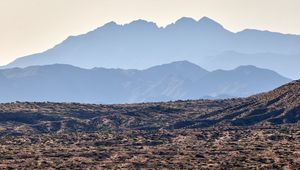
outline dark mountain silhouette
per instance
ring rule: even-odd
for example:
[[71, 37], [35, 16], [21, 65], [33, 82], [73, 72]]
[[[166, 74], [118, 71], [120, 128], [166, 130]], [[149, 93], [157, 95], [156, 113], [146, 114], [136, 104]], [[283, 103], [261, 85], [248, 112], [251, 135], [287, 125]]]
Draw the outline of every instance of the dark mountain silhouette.
[[0, 90], [1, 94], [6, 94], [0, 96], [0, 102], [25, 101], [42, 101], [65, 102], [104, 103], [123, 103], [176, 100], [183, 99], [215, 98], [234, 97], [241, 97], [248, 96], [275, 88], [292, 80], [284, 77], [272, 71], [251, 66], [242, 66], [236, 69], [227, 71], [220, 70], [209, 72], [194, 64], [187, 61], [178, 61], [173, 63], [156, 66], [145, 70], [133, 70], [111, 69], [100, 68], [88, 69], [83, 69], [68, 65], [59, 65], [33, 66], [22, 69], [18, 68], [0, 70]]
[[[257, 54], [263, 54], [267, 56], [281, 56], [271, 62], [259, 62], [264, 63], [264, 67], [278, 72], [294, 78], [300, 78], [298, 67], [288, 71], [289, 67], [285, 65], [280, 69], [275, 65], [287, 62], [299, 63], [300, 47], [300, 36], [276, 33], [265, 31], [247, 29], [240, 32], [234, 33], [227, 30], [220, 24], [206, 17], [197, 21], [191, 18], [184, 17], [174, 23], [164, 27], [158, 27], [155, 23], [142, 20], [138, 20], [124, 25], [119, 25], [113, 22], [108, 23], [88, 33], [77, 36], [70, 36], [64, 41], [53, 48], [41, 53], [31, 55], [20, 58], [3, 68], [24, 67], [35, 65], [68, 64], [85, 68], [99, 67], [114, 68], [128, 68], [143, 69], [160, 64], [183, 60], [188, 60], [198, 64], [205, 65], [208, 70], [215, 69], [215, 64], [209, 60], [210, 56], [218, 56], [214, 61], [219, 64], [218, 68], [225, 69], [229, 66], [221, 62], [226, 60], [221, 56], [225, 52], [231, 51], [246, 57], [237, 60], [235, 66], [252, 64], [253, 61], [257, 61]], [[244, 61], [251, 61], [249, 63]]]

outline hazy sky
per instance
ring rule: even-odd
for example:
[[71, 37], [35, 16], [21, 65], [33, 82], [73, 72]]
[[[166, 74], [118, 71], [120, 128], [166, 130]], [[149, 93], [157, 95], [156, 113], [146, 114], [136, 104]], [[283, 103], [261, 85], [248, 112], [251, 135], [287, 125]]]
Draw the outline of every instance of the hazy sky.
[[144, 19], [155, 22], [160, 26], [164, 26], [169, 23], [171, 23], [184, 16], [192, 17], [198, 20], [203, 16], [207, 16], [219, 22], [226, 28], [232, 31], [240, 31], [245, 28], [252, 28], [287, 33], [300, 34], [300, 0], [0, 0], [0, 65], [6, 64], [16, 58], [22, 56], [43, 51], [52, 47], [63, 40], [70, 35], [75, 35], [87, 32], [108, 22], [113, 20], [120, 24], [127, 23], [136, 19]]

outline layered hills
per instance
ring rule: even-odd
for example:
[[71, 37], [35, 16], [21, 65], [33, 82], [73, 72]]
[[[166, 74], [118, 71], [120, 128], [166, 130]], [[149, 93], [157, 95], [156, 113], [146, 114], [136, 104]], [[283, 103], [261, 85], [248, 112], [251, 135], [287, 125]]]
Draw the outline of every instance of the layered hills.
[[112, 22], [85, 34], [69, 37], [63, 42], [44, 52], [22, 57], [0, 68], [0, 169], [300, 169], [300, 80], [294, 81], [284, 76], [296, 79], [300, 77], [300, 70], [297, 64], [300, 60], [300, 36], [249, 29], [234, 33], [226, 29], [220, 24], [206, 17], [198, 21], [185, 17], [165, 27], [159, 27], [153, 22], [139, 20], [123, 25]]
[[101, 103], [117, 104], [122, 103], [152, 102], [206, 98], [210, 99], [214, 99], [238, 97], [244, 97], [271, 90], [279, 86], [292, 81], [270, 70], [258, 68], [253, 66], [241, 66], [231, 70], [218, 70], [210, 72], [194, 64], [187, 61], [180, 61], [175, 62], [156, 66], [143, 70], [106, 69], [102, 68], [84, 69], [68, 65], [61, 65], [61, 64], [41, 66], [34, 66], [23, 68], [4, 69], [0, 70], [0, 91], [2, 95], [0, 97], [0, 102], [12, 102], [16, 101], [35, 102], [42, 102], [46, 101], [59, 102]]
[[300, 52], [299, 48], [300, 44], [300, 36], [248, 29], [235, 33], [226, 29], [220, 24], [209, 18], [205, 17], [197, 21], [191, 18], [184, 17], [175, 22], [164, 27], [158, 27], [155, 23], [142, 20], [134, 21], [128, 24], [122, 25], [112, 22], [106, 24], [96, 29], [85, 34], [69, 37], [61, 43], [50, 49], [44, 52], [22, 57], [2, 68], [25, 67], [35, 65], [66, 64], [84, 68], [102, 67], [109, 68], [138, 69], [145, 69], [160, 64], [183, 60], [187, 60], [205, 66], [208, 70], [221, 69], [232, 69], [241, 65], [253, 65], [273, 70], [287, 76], [296, 79], [300, 77], [297, 65], [291, 69], [291, 64], [300, 62], [299, 59]]

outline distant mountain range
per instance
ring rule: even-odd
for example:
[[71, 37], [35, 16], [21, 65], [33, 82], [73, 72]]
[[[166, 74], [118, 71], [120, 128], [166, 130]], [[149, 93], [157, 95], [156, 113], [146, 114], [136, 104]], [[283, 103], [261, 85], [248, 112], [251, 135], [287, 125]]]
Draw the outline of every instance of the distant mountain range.
[[300, 61], [300, 36], [284, 34], [248, 29], [235, 33], [226, 30], [223, 26], [209, 18], [205, 17], [197, 21], [190, 18], [182, 18], [172, 24], [162, 27], [158, 27], [155, 23], [142, 20], [138, 20], [124, 25], [119, 25], [113, 22], [108, 23], [103, 26], [85, 34], [77, 36], [71, 36], [64, 41], [53, 48], [41, 53], [31, 55], [20, 58], [1, 68], [25, 67], [34, 65], [67, 64], [77, 66], [83, 68], [104, 67], [106, 68], [143, 69], [160, 64], [176, 61], [187, 60], [200, 65], [208, 70], [221, 69], [232, 69], [241, 65], [253, 65], [273, 70], [285, 76], [295, 79], [300, 78], [300, 69], [297, 65]]
[[252, 66], [241, 66], [233, 70], [218, 70], [210, 72], [194, 64], [187, 61], [179, 61], [177, 62], [156, 66], [143, 70], [138, 70], [108, 69], [102, 68], [84, 69], [68, 65], [56, 64], [57, 65], [34, 66], [23, 68], [4, 69], [0, 70], [0, 102], [29, 101], [77, 102], [92, 103], [126, 103], [160, 101], [164, 101], [184, 99], [215, 98], [241, 97], [248, 96], [258, 93], [271, 90], [281, 85], [291, 81], [291, 80], [280, 75], [273, 71]]

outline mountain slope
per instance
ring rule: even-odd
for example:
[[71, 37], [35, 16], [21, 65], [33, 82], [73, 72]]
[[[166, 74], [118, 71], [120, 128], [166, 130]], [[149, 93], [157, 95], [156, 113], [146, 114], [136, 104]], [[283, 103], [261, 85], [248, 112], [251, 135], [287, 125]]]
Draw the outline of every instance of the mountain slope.
[[296, 123], [300, 121], [300, 80], [298, 80], [282, 86], [272, 91], [265, 93], [260, 94], [243, 99], [239, 100], [235, 100], [230, 104], [226, 107], [213, 112], [204, 116], [203, 115], [193, 120], [194, 121], [187, 126], [192, 127], [206, 127], [214, 125], [227, 125], [240, 126], [263, 125], [273, 125], [291, 123]]
[[268, 68], [290, 78], [297, 79], [300, 77], [300, 72], [297, 71], [299, 59], [300, 55], [289, 55], [285, 54], [267, 53], [245, 54], [232, 51], [227, 51], [220, 54], [214, 56], [210, 56], [204, 57], [203, 62], [201, 62], [201, 66], [210, 70], [223, 69], [227, 70], [236, 68], [241, 65], [253, 65], [262, 68]]
[[[289, 61], [289, 56], [297, 55], [299, 59], [300, 52], [299, 48], [300, 42], [300, 36], [294, 35], [289, 35], [248, 29], [237, 33], [230, 32], [218, 23], [206, 17], [197, 21], [190, 18], [182, 18], [174, 23], [163, 28], [156, 25], [155, 23], [142, 20], [138, 20], [128, 24], [121, 25], [111, 22], [88, 33], [77, 36], [71, 36], [64, 41], [53, 48], [41, 53], [20, 58], [3, 68], [21, 67], [25, 67], [34, 65], [67, 64], [85, 68], [99, 67], [114, 68], [127, 68], [144, 69], [156, 65], [181, 60], [188, 60], [202, 65], [206, 65], [206, 56], [215, 56], [227, 51], [234, 51], [238, 53], [253, 55], [260, 53], [273, 54], [287, 56], [284, 60]], [[275, 70], [271, 64], [264, 68]], [[298, 74], [297, 70], [287, 76], [293, 76]], [[252, 63], [239, 63], [238, 65], [250, 64]], [[221, 69], [227, 66], [222, 65]]]
[[231, 71], [218, 70], [220, 71], [209, 72], [194, 64], [187, 61], [180, 61], [153, 67], [145, 70], [133, 70], [111, 69], [100, 68], [88, 69], [83, 69], [68, 65], [60, 65], [34, 66], [22, 69], [18, 68], [0, 70], [0, 75], [2, 74], [3, 80], [0, 85], [0, 90], [1, 94], [7, 94], [0, 96], [0, 102], [27, 101], [42, 101], [65, 102], [102, 103], [125, 103], [166, 101], [184, 99], [197, 99], [207, 97], [221, 98], [223, 96], [237, 96], [239, 97], [252, 95], [264, 91], [273, 89], [292, 80], [281, 76], [276, 73], [271, 71], [249, 66], [244, 66]]
[[192, 87], [192, 92], [197, 95], [202, 94], [201, 96], [206, 95], [216, 97], [219, 95], [225, 95], [240, 97], [246, 97], [255, 94], [271, 90], [277, 87], [290, 81], [273, 71], [265, 69], [261, 69], [254, 66], [241, 66], [237, 68], [232, 70], [218, 70], [211, 72], [203, 77], [195, 83], [196, 87]]
[[274, 125], [296, 123], [300, 121], [300, 81], [294, 81], [269, 92], [260, 94], [246, 98], [231, 99], [223, 100], [193, 100], [172, 102], [160, 103], [147, 103], [124, 105], [104, 105], [69, 103], [16, 103], [0, 104], [0, 135], [7, 134], [19, 134], [57, 132], [91, 131], [122, 130], [147, 130], [170, 129], [180, 129], [218, 127], [219, 128], [239, 126], [239, 127], [248, 126], [267, 127]]
[[247, 98], [224, 100], [194, 100], [160, 103], [150, 103], [114, 105], [104, 105], [69, 103], [19, 103], [0, 104], [0, 162], [3, 169], [24, 169], [24, 167], [32, 169], [151, 169], [205, 169], [299, 169], [300, 131], [300, 81], [295, 81], [270, 92], [261, 94]]

